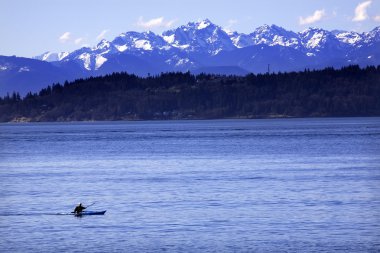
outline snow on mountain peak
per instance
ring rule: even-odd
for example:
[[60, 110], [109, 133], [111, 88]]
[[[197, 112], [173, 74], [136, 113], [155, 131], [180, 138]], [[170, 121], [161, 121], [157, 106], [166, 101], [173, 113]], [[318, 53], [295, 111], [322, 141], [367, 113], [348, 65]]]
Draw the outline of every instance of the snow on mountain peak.
[[227, 34], [229, 35], [234, 46], [238, 48], [242, 48], [253, 45], [253, 41], [249, 35], [237, 33], [238, 32], [233, 32], [235, 33], [231, 33]]
[[198, 22], [190, 22], [185, 25], [164, 32], [160, 36], [151, 31], [145, 32], [124, 32], [111, 41], [103, 39], [94, 47], [90, 48], [83, 47], [70, 53], [64, 52], [59, 54], [48, 52], [34, 58], [45, 61], [75, 61], [85, 69], [90, 71], [99, 70], [107, 60], [110, 64], [114, 64], [109, 56], [120, 54], [129, 54], [135, 57], [159, 57], [168, 68], [174, 67], [178, 69], [184, 69], [198, 66], [197, 57], [212, 57], [224, 51], [231, 51], [251, 46], [260, 46], [265, 49], [264, 45], [271, 47], [291, 48], [300, 52], [305, 56], [309, 58], [319, 57], [327, 52], [333, 52], [362, 47], [366, 43], [376, 46], [380, 38], [380, 26], [367, 33], [361, 33], [342, 31], [328, 31], [318, 28], [309, 28], [301, 32], [296, 33], [275, 25], [262, 25], [249, 34], [228, 31], [206, 19]]
[[35, 59], [36, 59], [49, 62], [58, 61], [59, 61], [63, 59], [67, 56], [68, 56], [69, 52], [54, 53], [48, 51], [38, 56], [32, 58]]
[[128, 46], [126, 45], [115, 45], [115, 46], [119, 52], [123, 52], [127, 50], [128, 48]]
[[109, 49], [110, 47], [110, 42], [105, 39], [102, 39], [97, 45], [95, 49]]
[[332, 33], [320, 28], [317, 28], [311, 27], [299, 33], [302, 43], [307, 49], [317, 49], [322, 47], [326, 43], [328, 39], [333, 37], [336, 38]]
[[363, 39], [361, 35], [359, 33], [353, 32], [340, 32], [335, 35], [338, 40], [344, 43], [350, 44], [354, 44], [359, 42]]
[[211, 26], [211, 22], [207, 19], [204, 20], [198, 23], [197, 29], [200, 30], [205, 28], [209, 26], [210, 24]]
[[163, 39], [169, 44], [173, 47], [179, 48], [188, 52], [193, 51], [200, 51], [204, 53], [215, 55], [223, 50], [231, 50], [236, 48], [233, 44], [229, 36], [224, 29], [223, 30], [220, 26], [214, 25], [210, 20], [206, 19], [198, 22], [190, 22], [186, 25], [167, 31], [162, 34]]
[[270, 26], [266, 24], [263, 25], [255, 29], [255, 32], [258, 33], [262, 33], [269, 32], [270, 30]]
[[54, 61], [59, 60], [56, 58], [58, 58], [56, 53], [48, 52], [44, 53], [42, 56], [42, 60], [45, 61]]
[[376, 27], [372, 30], [369, 32], [364, 34], [366, 35], [363, 36], [367, 37], [367, 41], [375, 42], [379, 42], [380, 40], [380, 26], [379, 26], [377, 27]]
[[119, 52], [123, 52], [127, 50], [142, 50], [151, 51], [155, 49], [163, 49], [167, 46], [167, 42], [160, 36], [150, 31], [141, 33], [135, 32], [131, 32], [123, 33], [114, 39], [112, 43]]
[[58, 53], [58, 60], [61, 61], [62, 60], [69, 55], [69, 52], [60, 52], [62, 53]]
[[106, 58], [101, 55], [97, 55], [95, 61], [95, 70], [99, 69], [107, 60]]
[[172, 44], [173, 43], [175, 39], [175, 35], [173, 34], [169, 35], [171, 36], [163, 36], [163, 38], [167, 43]]
[[279, 45], [281, 46], [297, 48], [300, 44], [299, 38], [298, 38], [297, 34], [291, 31], [288, 31], [281, 27], [274, 25], [268, 26], [270, 25], [264, 25], [255, 29], [255, 31], [247, 36], [241, 35], [236, 42], [238, 47], [242, 47], [250, 45], [256, 45], [263, 44], [271, 46]]
[[135, 46], [136, 48], [140, 48], [146, 50], [150, 50], [150, 51], [152, 50], [152, 46], [148, 40], [136, 40], [135, 42]]
[[84, 53], [82, 54], [77, 58], [83, 61], [83, 65], [85, 69], [90, 70], [91, 70], [91, 55], [88, 53]]

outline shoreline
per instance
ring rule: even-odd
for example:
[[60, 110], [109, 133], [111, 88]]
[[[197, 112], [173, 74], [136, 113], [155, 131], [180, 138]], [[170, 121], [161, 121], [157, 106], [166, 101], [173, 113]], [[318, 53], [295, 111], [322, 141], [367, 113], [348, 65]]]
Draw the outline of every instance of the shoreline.
[[46, 121], [31, 120], [24, 117], [19, 119], [15, 119], [11, 121], [0, 122], [0, 124], [19, 124], [40, 123], [90, 123], [113, 122], [137, 122], [160, 121], [211, 121], [216, 120], [214, 121], [225, 120], [269, 120], [274, 119], [272, 120], [285, 119], [314, 119], [349, 118], [380, 118], [380, 115], [364, 116], [358, 115], [360, 116], [326, 116], [316, 117], [318, 116], [302, 117], [292, 116], [280, 115], [282, 116], [252, 117], [236, 117], [214, 118], [169, 118], [165, 119], [161, 118], [161, 119], [157, 118], [151, 119], [120, 119], [114, 120], [110, 119], [102, 120], [68, 120]]

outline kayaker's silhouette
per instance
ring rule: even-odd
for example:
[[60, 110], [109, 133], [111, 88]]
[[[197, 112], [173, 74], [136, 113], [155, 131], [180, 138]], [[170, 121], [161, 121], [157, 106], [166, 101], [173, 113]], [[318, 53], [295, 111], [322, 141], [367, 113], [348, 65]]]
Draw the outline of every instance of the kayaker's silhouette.
[[73, 213], [78, 214], [79, 214], [85, 209], [87, 208], [83, 206], [82, 207], [82, 203], [79, 203], [75, 208]]

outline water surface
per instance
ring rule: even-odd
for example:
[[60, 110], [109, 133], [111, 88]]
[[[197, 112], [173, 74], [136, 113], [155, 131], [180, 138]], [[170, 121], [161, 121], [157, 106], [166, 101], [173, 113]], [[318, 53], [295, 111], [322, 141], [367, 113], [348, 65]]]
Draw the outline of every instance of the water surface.
[[[0, 252], [6, 252], [137, 252], [376, 252], [380, 250], [380, 118], [328, 118], [322, 119], [238, 120], [63, 123], [0, 124]], [[69, 215], [56, 215], [56, 213], [70, 212], [79, 201], [85, 204], [97, 203], [90, 210], [107, 210], [106, 215], [77, 218]]]

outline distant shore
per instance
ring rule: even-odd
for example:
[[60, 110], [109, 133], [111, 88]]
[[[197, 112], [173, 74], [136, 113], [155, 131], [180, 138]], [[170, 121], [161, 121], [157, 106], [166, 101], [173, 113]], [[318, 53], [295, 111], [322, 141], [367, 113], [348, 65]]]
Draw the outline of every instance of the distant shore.
[[241, 117], [219, 118], [183, 118], [161, 119], [131, 119], [109, 120], [77, 120], [55, 121], [33, 121], [33, 119], [23, 118], [18, 118], [10, 121], [4, 122], [0, 122], [0, 124], [8, 124], [13, 123], [17, 124], [40, 123], [80, 123], [84, 122], [90, 123], [95, 122], [93, 123], [100, 122], [125, 122], [154, 121], [192, 121], [192, 120], [196, 121], [200, 121], [217, 120], [215, 121], [224, 120], [267, 120], [274, 119], [272, 120], [279, 119], [306, 119], [341, 118], [376, 118], [380, 117], [380, 116], [349, 116], [333, 117], [329, 116], [319, 117], [295, 117], [284, 115], [275, 116], [271, 115], [266, 117], [262, 116], [263, 117]]
[[82, 79], [64, 85], [56, 84], [43, 89], [37, 94], [28, 93], [23, 99], [16, 93], [0, 99], [0, 122], [51, 122], [96, 121], [145, 120], [180, 120], [203, 119], [251, 119], [274, 118], [344, 117], [363, 117], [380, 116], [380, 66], [361, 68], [357, 66], [350, 66], [337, 70], [330, 68], [321, 70], [259, 75], [250, 74], [244, 77], [203, 74], [195, 75], [188, 73], [164, 73], [158, 76], [143, 78], [125, 73], [116, 73], [102, 77]]

